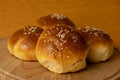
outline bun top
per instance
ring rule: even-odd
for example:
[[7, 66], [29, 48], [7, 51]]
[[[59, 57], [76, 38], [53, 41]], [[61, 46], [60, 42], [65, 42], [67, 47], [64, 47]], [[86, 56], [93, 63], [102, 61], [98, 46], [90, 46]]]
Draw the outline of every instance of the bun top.
[[59, 73], [74, 72], [84, 68], [86, 65], [85, 61], [88, 51], [88, 47], [85, 41], [82, 36], [81, 36], [79, 32], [76, 31], [73, 27], [69, 26], [65, 26], [61, 25], [63, 26], [54, 26], [46, 29], [42, 32], [41, 36], [38, 41], [36, 48], [36, 52], [37, 58], [42, 65], [46, 67], [50, 70], [54, 72]]
[[9, 37], [8, 45], [11, 47], [9, 47], [10, 49], [10, 53], [14, 53], [13, 48], [14, 50], [14, 47], [18, 41], [19, 42], [22, 43], [18, 46], [21, 47], [23, 50], [23, 48], [26, 49], [27, 47], [28, 51], [30, 47], [30, 49], [34, 49], [34, 47], [35, 47], [39, 37], [43, 30], [44, 29], [39, 28], [41, 27], [33, 26], [29, 26], [25, 27], [21, 29], [20, 29], [12, 34], [10, 38]]
[[108, 34], [100, 29], [97, 29], [93, 27], [84, 27], [86, 28], [82, 28], [81, 27], [80, 32], [86, 41], [93, 42], [94, 43], [98, 42], [105, 43], [112, 42], [112, 40]]
[[49, 28], [50, 26], [59, 25], [68, 25], [74, 27], [75, 27], [75, 25], [70, 19], [65, 16], [61, 14], [53, 13], [55, 14], [53, 14], [46, 16], [42, 17], [38, 20], [38, 24], [42, 26], [44, 28]]
[[[25, 27], [13, 33], [13, 34], [10, 39], [14, 39], [10, 41], [12, 42], [10, 43], [13, 43], [14, 44], [18, 39], [23, 38], [27, 40], [28, 38], [29, 40], [27, 41], [31, 41], [34, 40], [39, 37], [39, 36], [42, 32], [43, 31], [40, 27], [32, 26], [28, 26], [26, 27]], [[37, 37], [36, 38], [36, 36], [37, 36]]]
[[[81, 59], [85, 59], [87, 50], [87, 46], [85, 41], [84, 40], [81, 36], [76, 30], [69, 26], [55, 26], [45, 29], [41, 35], [41, 37], [39, 39], [37, 46], [36, 52], [41, 54], [42, 56], [44, 55], [48, 55], [54, 57], [51, 59], [55, 59], [56, 61], [57, 57], [59, 59], [63, 56], [65, 57], [63, 58], [62, 58], [63, 60], [62, 61], [66, 60], [64, 58], [68, 58], [70, 60], [74, 60], [72, 61], [71, 62], [71, 63], [76, 61], [77, 60]], [[42, 53], [46, 53], [44, 54], [42, 55]], [[72, 58], [70, 57], [74, 57], [74, 59]]]

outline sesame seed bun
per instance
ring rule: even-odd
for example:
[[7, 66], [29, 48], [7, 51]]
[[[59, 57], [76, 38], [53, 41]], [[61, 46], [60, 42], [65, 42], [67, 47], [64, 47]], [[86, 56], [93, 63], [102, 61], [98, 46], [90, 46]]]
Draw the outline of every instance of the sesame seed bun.
[[75, 25], [70, 19], [65, 16], [61, 14], [60, 14], [55, 13], [51, 14], [47, 16], [42, 17], [39, 19], [38, 20], [38, 24], [44, 29], [54, 26], [55, 26], [58, 25], [56, 26], [63, 25], [68, 25], [72, 27], [75, 27]]
[[35, 26], [29, 26], [25, 27], [21, 29], [18, 30], [11, 35], [8, 41], [8, 49], [10, 53], [11, 54], [16, 57], [23, 60], [28, 60], [29, 61], [36, 60], [35, 51], [35, 47], [39, 37], [43, 30], [39, 27]]
[[45, 67], [51, 71], [57, 73], [61, 73], [74, 72], [82, 69], [86, 67], [86, 58], [88, 50], [88, 48], [85, 41], [84, 40], [78, 32], [74, 29], [70, 27], [66, 26], [54, 26], [56, 27], [52, 27], [45, 29], [41, 35], [41, 36], [38, 41], [36, 48], [36, 56], [39, 62]]
[[112, 39], [110, 37], [108, 34], [100, 29], [97, 29], [93, 27], [84, 27], [86, 28], [81, 28], [80, 31], [81, 34], [86, 41], [89, 46], [89, 51], [87, 57], [88, 61], [95, 63], [108, 60], [112, 55], [113, 53], [114, 48]]

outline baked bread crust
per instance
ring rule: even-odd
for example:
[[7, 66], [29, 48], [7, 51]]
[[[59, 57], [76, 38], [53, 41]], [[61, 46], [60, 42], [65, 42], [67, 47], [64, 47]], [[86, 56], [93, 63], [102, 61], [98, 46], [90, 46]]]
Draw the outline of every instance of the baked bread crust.
[[33, 61], [31, 60], [36, 60], [35, 52], [35, 48], [39, 37], [43, 30], [44, 29], [39, 28], [41, 27], [33, 26], [29, 26], [25, 27], [21, 29], [18, 30], [11, 35], [8, 41], [8, 45], [7, 43], [8, 47], [8, 49], [11, 54], [20, 59], [24, 60]]
[[39, 19], [37, 20], [39, 21], [37, 21], [40, 26], [44, 29], [54, 26], [58, 25], [56, 26], [63, 25], [67, 25], [75, 28], [75, 24], [67, 17], [61, 14], [60, 14], [55, 13], [51, 14], [47, 16], [42, 17]]
[[112, 55], [113, 53], [114, 48], [112, 39], [110, 37], [108, 34], [100, 29], [97, 29], [93, 27], [84, 27], [86, 28], [81, 28], [80, 31], [81, 34], [86, 41], [89, 46], [89, 51], [87, 57], [88, 61], [95, 63], [108, 60]]
[[86, 44], [86, 43], [82, 37], [76, 30], [71, 27], [67, 26], [55, 26], [48, 28], [44, 30], [39, 39], [36, 47], [36, 56], [39, 62], [45, 67], [51, 71], [56, 72], [54, 73], [59, 73], [74, 72], [82, 69], [86, 67], [86, 57], [88, 52], [88, 48]]

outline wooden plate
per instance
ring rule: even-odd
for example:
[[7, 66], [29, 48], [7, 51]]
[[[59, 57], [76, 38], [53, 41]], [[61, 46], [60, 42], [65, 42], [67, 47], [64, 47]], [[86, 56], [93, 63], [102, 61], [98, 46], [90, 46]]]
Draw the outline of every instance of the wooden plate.
[[89, 64], [91, 63], [87, 64], [87, 65], [86, 69], [73, 73], [61, 74], [59, 74], [53, 73], [49, 71], [37, 62], [28, 62], [20, 60], [10, 55], [7, 48], [7, 42], [8, 38], [4, 38], [0, 40], [0, 73], [1, 73], [7, 76], [13, 78], [11, 79], [24, 80], [97, 80], [110, 79], [118, 73], [119, 73], [120, 67], [120, 52], [115, 49], [114, 52], [114, 54], [108, 61], [95, 64]]

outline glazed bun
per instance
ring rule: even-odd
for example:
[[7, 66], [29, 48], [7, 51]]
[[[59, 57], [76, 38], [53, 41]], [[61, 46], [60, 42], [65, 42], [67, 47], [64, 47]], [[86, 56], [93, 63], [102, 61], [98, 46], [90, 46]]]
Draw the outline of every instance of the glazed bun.
[[113, 46], [113, 42], [109, 35], [101, 30], [94, 28], [87, 27], [79, 29], [76, 28], [75, 25], [70, 19], [65, 16], [61, 14], [59, 14], [55, 13], [50, 15], [42, 17], [38, 20], [38, 23], [40, 27], [34, 26], [28, 26], [18, 30], [11, 35], [8, 41], [7, 46], [10, 53], [12, 55], [20, 59], [28, 61], [38, 60], [40, 64], [47, 68], [49, 70], [56, 73], [60, 73], [75, 72], [85, 68], [86, 66], [86, 59], [91, 62], [95, 63], [108, 60], [111, 56], [113, 53], [114, 48]]
[[65, 16], [61, 14], [56, 13], [52, 13], [54, 14], [51, 14], [47, 16], [41, 17], [42, 18], [38, 19], [38, 23], [41, 27], [45, 29], [50, 27], [54, 26], [58, 25], [56, 26], [62, 25], [66, 25], [70, 26], [75, 27], [75, 25], [70, 19]]
[[80, 31], [81, 34], [86, 41], [89, 46], [89, 51], [87, 57], [88, 61], [93, 62], [94, 63], [108, 60], [111, 56], [113, 52], [114, 48], [113, 46], [113, 42], [109, 35], [101, 30], [91, 27], [84, 27], [86, 28], [81, 28]]
[[41, 34], [43, 30], [39, 27], [33, 26], [29, 26], [25, 27], [21, 29], [20, 29], [12, 34], [9, 39], [8, 42], [7, 46], [8, 44], [8, 49], [11, 54], [20, 59], [25, 60], [31, 61], [32, 60], [36, 60], [35, 51], [36, 44], [40, 35]]
[[78, 32], [71, 27], [69, 26], [55, 26], [48, 28], [44, 30], [39, 39], [36, 47], [36, 56], [39, 62], [45, 67], [51, 71], [57, 73], [61, 73], [74, 72], [82, 69], [86, 67], [86, 57], [88, 52], [88, 48], [85, 41], [84, 40]]

